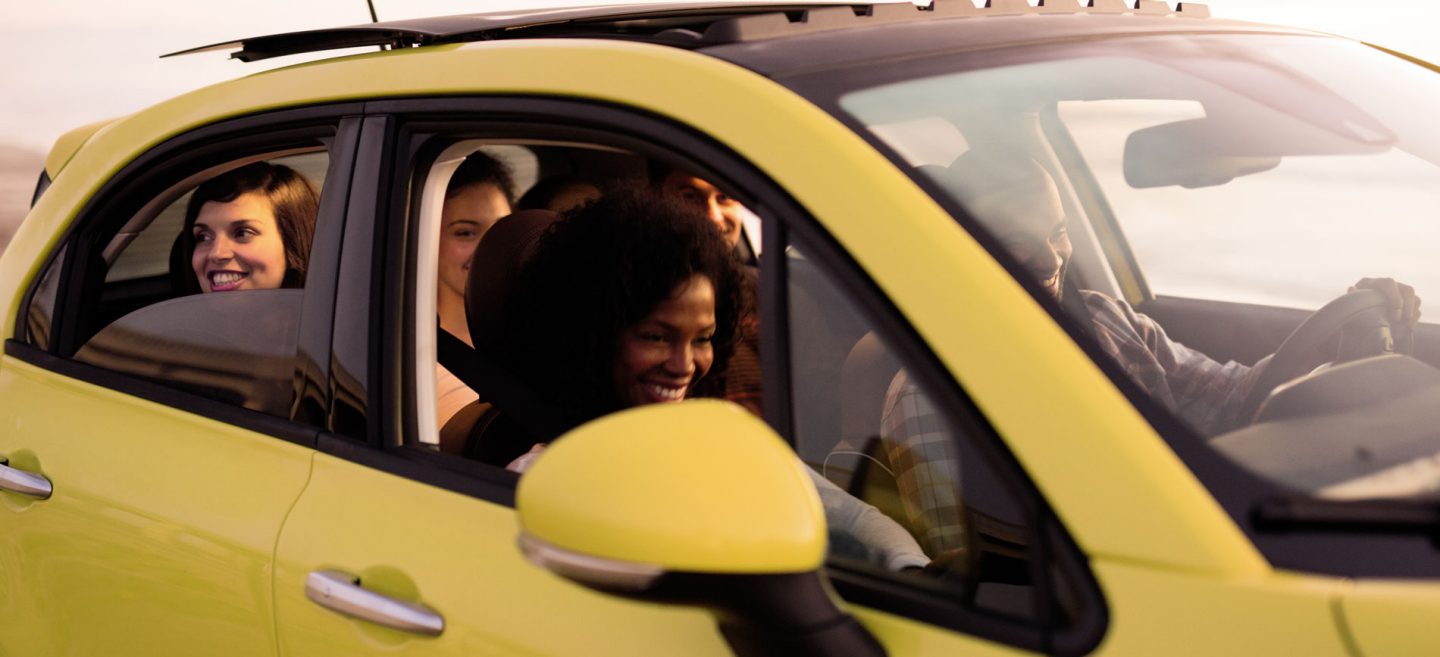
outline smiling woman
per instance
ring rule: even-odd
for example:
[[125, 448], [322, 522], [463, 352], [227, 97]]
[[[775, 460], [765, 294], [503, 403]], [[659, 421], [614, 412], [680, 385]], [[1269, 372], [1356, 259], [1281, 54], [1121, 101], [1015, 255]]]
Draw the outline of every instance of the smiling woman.
[[180, 236], [182, 252], [188, 253], [197, 288], [206, 293], [253, 289], [303, 288], [318, 205], [318, 195], [309, 180], [288, 166], [257, 162], [212, 178], [197, 188], [187, 205], [184, 227]]

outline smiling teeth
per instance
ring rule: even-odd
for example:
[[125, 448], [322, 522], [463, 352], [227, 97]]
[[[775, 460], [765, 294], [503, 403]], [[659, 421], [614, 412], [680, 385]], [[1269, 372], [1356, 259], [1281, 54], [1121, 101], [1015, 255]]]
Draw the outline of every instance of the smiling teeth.
[[645, 390], [653, 396], [667, 402], [679, 401], [684, 398], [685, 391], [685, 387], [669, 387], [652, 384], [644, 384]]
[[234, 283], [242, 279], [245, 275], [241, 273], [231, 272], [217, 272], [210, 275], [212, 285], [218, 285], [222, 286]]

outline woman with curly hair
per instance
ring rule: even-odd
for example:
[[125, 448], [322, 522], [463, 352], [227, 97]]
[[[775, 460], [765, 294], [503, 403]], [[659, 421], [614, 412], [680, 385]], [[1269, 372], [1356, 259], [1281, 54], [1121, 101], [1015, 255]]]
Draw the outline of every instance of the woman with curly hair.
[[[637, 190], [611, 193], [562, 217], [548, 228], [523, 263], [503, 303], [506, 309], [499, 341], [490, 340], [482, 323], [474, 341], [527, 383], [538, 398], [565, 417], [562, 426], [573, 426], [618, 410], [654, 403], [676, 403], [696, 395], [698, 383], [723, 371], [733, 351], [746, 301], [742, 268], [732, 247], [704, 216], [687, 207]], [[914, 539], [893, 520], [811, 471], [831, 528], [833, 548], [897, 571], [929, 563]], [[543, 444], [480, 434], [481, 459], [522, 472], [543, 452]]]
[[505, 338], [515, 349], [501, 358], [567, 414], [570, 425], [643, 403], [679, 401], [691, 395], [692, 387], [713, 371], [722, 371], [732, 352], [743, 301], [740, 266], [720, 234], [693, 211], [665, 199], [632, 190], [610, 194], [566, 216], [549, 229], [520, 273], [506, 306]]

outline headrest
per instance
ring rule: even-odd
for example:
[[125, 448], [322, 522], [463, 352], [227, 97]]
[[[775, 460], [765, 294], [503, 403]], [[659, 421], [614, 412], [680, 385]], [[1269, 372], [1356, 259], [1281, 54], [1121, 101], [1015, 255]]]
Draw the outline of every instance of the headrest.
[[193, 269], [189, 254], [185, 249], [185, 236], [182, 232], [175, 239], [170, 250], [168, 261], [168, 277], [174, 296], [183, 296], [198, 294], [202, 292]]
[[519, 272], [532, 255], [541, 235], [561, 216], [551, 211], [534, 209], [518, 211], [499, 220], [484, 234], [473, 255], [466, 291], [466, 305], [467, 319], [472, 341], [476, 348], [483, 348], [493, 352], [503, 339], [503, 314], [507, 296]]

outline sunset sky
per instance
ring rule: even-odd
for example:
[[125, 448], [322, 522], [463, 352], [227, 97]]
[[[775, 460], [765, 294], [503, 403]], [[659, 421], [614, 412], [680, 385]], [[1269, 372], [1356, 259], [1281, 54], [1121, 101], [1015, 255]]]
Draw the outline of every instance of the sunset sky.
[[[368, 22], [369, 16], [363, 0], [254, 0], [224, 3], [189, 0], [133, 0], [122, 3], [81, 0], [50, 2], [0, 0], [0, 87], [7, 101], [0, 105], [0, 142], [43, 152], [68, 128], [134, 111], [193, 88], [304, 60], [295, 56], [251, 65], [229, 60], [221, 52], [160, 60], [160, 54], [248, 36]], [[1304, 26], [1375, 42], [1431, 60], [1440, 60], [1440, 42], [1433, 35], [1440, 18], [1440, 4], [1431, 0], [1390, 0], [1383, 3], [1358, 0], [1213, 0], [1207, 3], [1216, 16]], [[550, 0], [376, 0], [380, 20], [581, 3]]]

